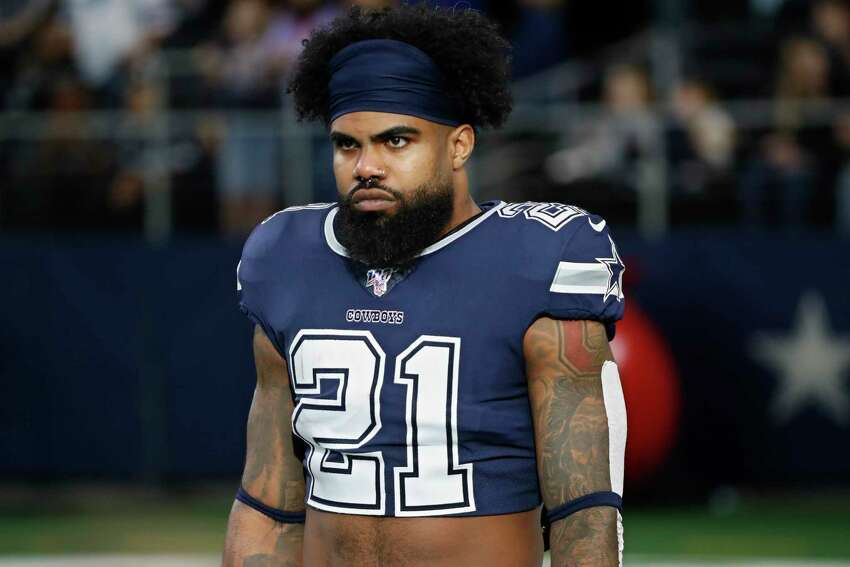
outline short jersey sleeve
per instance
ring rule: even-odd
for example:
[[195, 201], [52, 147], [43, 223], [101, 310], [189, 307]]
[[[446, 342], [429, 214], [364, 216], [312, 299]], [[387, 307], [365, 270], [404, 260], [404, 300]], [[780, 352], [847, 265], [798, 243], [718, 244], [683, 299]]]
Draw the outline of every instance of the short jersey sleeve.
[[559, 255], [551, 267], [551, 280], [548, 291], [547, 316], [558, 319], [577, 320], [582, 319], [598, 321], [605, 325], [609, 339], [614, 338], [615, 322], [623, 318], [624, 296], [622, 286], [623, 275], [625, 268], [605, 220], [595, 215], [590, 215], [574, 221], [578, 226], [566, 239]]
[[276, 337], [269, 322], [270, 300], [274, 290], [279, 271], [275, 265], [275, 256], [276, 242], [279, 238], [284, 220], [275, 218], [256, 227], [245, 243], [236, 271], [236, 288], [238, 305], [241, 311], [252, 321], [263, 328], [266, 335], [274, 342]]

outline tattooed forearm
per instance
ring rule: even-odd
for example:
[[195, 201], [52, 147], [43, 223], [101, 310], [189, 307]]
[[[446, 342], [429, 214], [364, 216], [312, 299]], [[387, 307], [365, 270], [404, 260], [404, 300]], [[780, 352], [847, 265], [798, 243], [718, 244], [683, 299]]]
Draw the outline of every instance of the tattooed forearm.
[[[613, 360], [604, 327], [600, 323], [585, 321], [559, 321], [543, 318], [535, 322], [526, 334], [524, 347], [534, 423], [540, 485], [545, 504], [550, 509], [588, 493], [611, 490], [608, 450], [608, 427], [600, 375], [605, 360]], [[558, 521], [551, 527], [552, 567], [571, 566], [615, 567], [618, 563], [618, 544], [616, 532], [617, 511], [612, 508], [588, 508]]]
[[276, 529], [276, 538], [275, 551], [272, 553], [255, 554], [247, 556], [242, 563], [242, 567], [301, 567], [301, 562], [300, 557], [294, 557], [292, 551], [296, 549], [300, 551], [303, 541], [303, 526], [287, 525]]
[[[293, 408], [285, 362], [267, 338], [258, 327], [254, 339], [254, 351], [257, 370], [257, 384], [248, 419], [246, 461], [241, 484], [250, 495], [271, 507], [293, 512], [303, 511], [305, 487], [301, 463], [294, 455], [290, 420]], [[229, 567], [300, 567], [302, 562], [303, 525], [278, 523], [237, 501], [230, 515], [222, 565]]]
[[259, 515], [253, 510], [236, 501], [231, 513], [228, 525], [227, 540], [222, 560], [222, 567], [302, 567], [302, 554], [304, 525], [275, 523]]

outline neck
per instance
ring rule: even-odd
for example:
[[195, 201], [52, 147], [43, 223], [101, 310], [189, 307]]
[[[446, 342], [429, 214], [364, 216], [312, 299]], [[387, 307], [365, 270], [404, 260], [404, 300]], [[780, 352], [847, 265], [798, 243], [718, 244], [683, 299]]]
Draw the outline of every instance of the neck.
[[449, 222], [441, 233], [440, 237], [444, 236], [455, 228], [481, 212], [481, 210], [472, 197], [469, 192], [469, 188], [468, 177], [464, 168], [454, 173], [454, 178], [453, 180], [455, 189], [454, 208], [452, 216]]

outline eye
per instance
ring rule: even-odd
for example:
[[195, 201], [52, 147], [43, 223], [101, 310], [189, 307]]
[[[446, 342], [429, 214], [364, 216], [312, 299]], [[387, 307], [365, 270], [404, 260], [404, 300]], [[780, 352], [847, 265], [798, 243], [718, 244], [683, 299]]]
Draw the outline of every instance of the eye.
[[405, 147], [409, 143], [409, 139], [399, 136], [394, 136], [387, 139], [387, 143], [391, 148], [398, 149]]
[[336, 148], [345, 151], [351, 150], [356, 148], [356, 142], [351, 139], [338, 139], [334, 141], [334, 143]]

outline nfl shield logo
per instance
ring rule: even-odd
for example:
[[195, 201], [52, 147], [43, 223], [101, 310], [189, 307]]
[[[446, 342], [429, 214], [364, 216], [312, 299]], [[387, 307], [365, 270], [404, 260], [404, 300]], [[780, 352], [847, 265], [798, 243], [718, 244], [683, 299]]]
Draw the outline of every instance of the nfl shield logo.
[[380, 297], [384, 295], [387, 291], [389, 282], [396, 270], [394, 269], [372, 269], [367, 272], [366, 286], [372, 289], [375, 296]]

